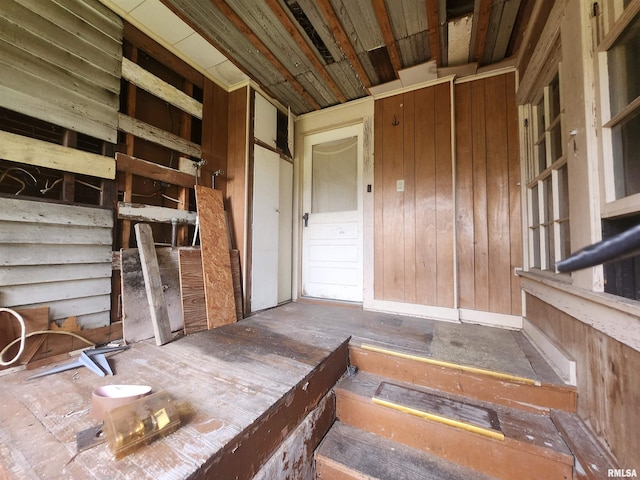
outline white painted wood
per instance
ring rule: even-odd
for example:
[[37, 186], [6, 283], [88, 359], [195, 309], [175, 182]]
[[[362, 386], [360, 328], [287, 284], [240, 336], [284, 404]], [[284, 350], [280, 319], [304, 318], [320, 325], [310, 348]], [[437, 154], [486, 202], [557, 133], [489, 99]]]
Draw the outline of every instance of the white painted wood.
[[256, 92], [255, 97], [254, 120], [254, 137], [273, 148], [276, 148], [277, 130], [277, 108], [273, 105], [260, 94]]
[[453, 323], [460, 323], [459, 314], [458, 309], [453, 308], [429, 306], [382, 300], [374, 300], [369, 303], [366, 309], [368, 310], [426, 318]]
[[523, 322], [523, 332], [537, 350], [548, 362], [564, 382], [575, 387], [577, 384], [577, 375], [576, 362], [570, 358], [552, 342], [533, 324], [525, 318]]
[[105, 209], [48, 203], [12, 198], [0, 198], [0, 305], [12, 307], [50, 306], [50, 318], [54, 320], [76, 316], [80, 327], [87, 328], [108, 325], [110, 321], [112, 260], [112, 212]]
[[154, 126], [119, 112], [118, 117], [118, 128], [122, 131], [133, 135], [140, 138], [194, 157], [201, 158], [202, 154], [201, 146]]
[[[359, 302], [363, 302], [363, 187], [362, 183], [363, 173], [363, 124], [356, 125], [310, 135], [304, 138], [303, 214], [309, 213], [307, 226], [302, 225], [302, 295], [312, 297]], [[312, 146], [350, 137], [357, 137], [357, 174], [356, 187], [357, 209], [352, 211], [315, 213], [312, 210]]]
[[469, 323], [489, 326], [514, 330], [521, 330], [523, 326], [523, 320], [521, 316], [497, 313], [474, 310], [460, 308], [459, 317], [462, 323]]
[[279, 263], [278, 259], [279, 239], [279, 203], [280, 199], [279, 186], [280, 159], [278, 154], [256, 144], [254, 151], [254, 178], [253, 199], [251, 277], [251, 311], [253, 312], [278, 305], [278, 281]]
[[124, 202], [118, 202], [118, 218], [132, 220], [155, 223], [171, 223], [173, 218], [180, 224], [188, 224], [195, 225], [196, 221], [197, 213], [194, 212], [164, 207], [140, 204], [132, 204]]
[[203, 105], [199, 102], [180, 90], [157, 77], [143, 68], [124, 57], [122, 63], [122, 77], [146, 91], [189, 114], [199, 119], [202, 119]]
[[286, 160], [280, 158], [279, 187], [279, 226], [278, 239], [279, 243], [278, 252], [278, 304], [292, 299], [292, 242], [293, 194], [293, 164]]
[[108, 179], [115, 179], [115, 159], [62, 146], [43, 141], [30, 138], [8, 132], [0, 131], [0, 158], [20, 163], [39, 166], [67, 172], [82, 174]]

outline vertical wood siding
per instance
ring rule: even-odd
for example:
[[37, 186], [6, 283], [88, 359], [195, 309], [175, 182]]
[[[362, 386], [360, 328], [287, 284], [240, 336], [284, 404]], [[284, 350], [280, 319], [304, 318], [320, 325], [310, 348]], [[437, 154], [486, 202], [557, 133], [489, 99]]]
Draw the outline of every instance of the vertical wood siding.
[[90, 328], [108, 325], [110, 321], [112, 258], [112, 234], [113, 220], [111, 210], [55, 204], [9, 198], [0, 198], [0, 305], [8, 307], [26, 307], [49, 306], [51, 321], [76, 316], [80, 327]]
[[[375, 250], [375, 299], [454, 308], [453, 222], [453, 202], [450, 83], [445, 83], [376, 101], [375, 122], [375, 149], [376, 153], [375, 176], [376, 191]], [[397, 191], [397, 180], [404, 180], [404, 191]]]
[[[455, 85], [456, 166], [454, 187], [453, 175], [450, 83], [445, 83], [378, 100], [375, 104], [375, 280], [374, 295], [376, 299], [437, 307], [460, 308], [520, 316], [521, 298], [519, 280], [513, 274], [513, 269], [521, 266], [520, 175], [515, 92], [515, 74], [506, 74]], [[404, 192], [397, 191], [397, 180], [404, 180]], [[455, 268], [458, 276], [458, 299], [455, 298]]]
[[516, 315], [521, 315], [520, 280], [513, 274], [514, 268], [522, 266], [521, 249], [520, 171], [518, 153], [517, 116], [515, 97], [515, 74], [508, 74], [459, 84], [455, 86], [456, 110], [456, 207], [457, 251], [459, 282], [459, 300], [461, 308]]
[[0, 106], [34, 117], [113, 143], [117, 143], [117, 116], [119, 101], [122, 51], [122, 23], [118, 16], [105, 7], [97, 0], [3, 0], [0, 4], [0, 66], [3, 72], [0, 78]]

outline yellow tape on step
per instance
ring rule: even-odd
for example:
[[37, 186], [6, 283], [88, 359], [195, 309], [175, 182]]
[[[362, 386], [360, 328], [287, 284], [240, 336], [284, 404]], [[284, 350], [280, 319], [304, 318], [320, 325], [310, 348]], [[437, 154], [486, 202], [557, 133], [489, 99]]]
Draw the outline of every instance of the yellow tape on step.
[[504, 441], [504, 434], [497, 431], [476, 426], [468, 423], [455, 420], [437, 415], [427, 412], [397, 404], [374, 397], [372, 399], [373, 403], [394, 409], [406, 413], [440, 423], [492, 438], [500, 441]]
[[540, 386], [540, 382], [536, 380], [524, 377], [520, 377], [509, 374], [468, 366], [437, 360], [425, 357], [417, 356], [364, 344], [362, 344], [361, 349], [366, 350], [406, 359], [412, 360], [436, 366], [456, 369], [471, 373], [489, 376], [500, 379], [529, 385]]

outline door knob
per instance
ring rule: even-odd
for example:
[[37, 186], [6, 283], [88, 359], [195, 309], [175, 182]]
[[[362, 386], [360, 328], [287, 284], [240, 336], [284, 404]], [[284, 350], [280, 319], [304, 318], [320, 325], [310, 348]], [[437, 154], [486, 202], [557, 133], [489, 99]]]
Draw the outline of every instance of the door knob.
[[308, 227], [309, 213], [304, 213], [304, 216], [303, 214], [302, 218], [304, 222], [304, 227]]

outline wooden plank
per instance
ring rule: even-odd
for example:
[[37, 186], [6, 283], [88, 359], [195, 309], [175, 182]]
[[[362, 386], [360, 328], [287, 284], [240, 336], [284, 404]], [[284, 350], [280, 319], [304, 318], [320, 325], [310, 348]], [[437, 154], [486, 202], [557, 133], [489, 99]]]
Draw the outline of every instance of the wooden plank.
[[93, 227], [113, 227], [113, 219], [111, 210], [102, 208], [67, 205], [5, 197], [0, 199], [0, 221], [54, 224]]
[[33, 245], [0, 244], [0, 266], [37, 265], [45, 265], [89, 263], [110, 263], [111, 251], [103, 246], [81, 245]]
[[511, 253], [509, 217], [508, 153], [507, 149], [508, 143], [507, 133], [505, 76], [494, 76], [483, 80], [486, 84], [485, 95], [487, 127], [486, 131], [487, 145], [487, 217], [489, 237], [489, 311], [510, 314], [511, 310]]
[[200, 236], [202, 253], [208, 328], [212, 328], [231, 323], [236, 321], [235, 301], [227, 235], [226, 217], [224, 210], [222, 195], [220, 191], [197, 185], [195, 189], [200, 225]]
[[122, 219], [156, 223], [171, 223], [175, 219], [180, 224], [186, 224], [195, 225], [197, 216], [196, 212], [192, 212], [168, 207], [163, 207], [141, 204], [131, 204], [122, 202], [118, 202], [118, 219]]
[[0, 221], [3, 228], [0, 231], [0, 243], [11, 244], [11, 243], [22, 244], [61, 244], [65, 243], [69, 245], [112, 245], [111, 235], [112, 229], [110, 228], [78, 227], [66, 225], [36, 224]]
[[202, 158], [202, 150], [200, 146], [190, 141], [184, 139], [176, 135], [144, 122], [119, 112], [118, 117], [118, 128], [122, 131], [133, 135], [137, 137], [182, 153], [199, 158]]
[[64, 171], [88, 175], [95, 177], [110, 179], [115, 179], [115, 159], [57, 145], [43, 141], [29, 138], [7, 132], [0, 131], [0, 157], [7, 160]]
[[0, 287], [32, 284], [36, 278], [39, 283], [56, 282], [61, 282], [70, 280], [74, 280], [98, 278], [111, 278], [112, 272], [112, 265], [105, 263], [89, 263], [85, 264], [73, 264], [61, 265], [57, 264], [53, 269], [48, 266], [34, 265], [27, 266], [23, 265], [4, 267], [0, 267]]
[[203, 113], [203, 105], [195, 99], [173, 86], [162, 80], [130, 60], [123, 58], [122, 63], [122, 77], [142, 89], [176, 107], [198, 119], [202, 119]]
[[117, 152], [115, 157], [117, 170], [151, 179], [168, 183], [179, 186], [192, 188], [196, 182], [195, 176], [181, 171], [131, 156], [123, 153]]
[[[2, 302], [6, 305], [25, 305], [41, 303], [49, 303], [54, 301], [67, 300], [83, 297], [88, 297], [106, 295], [111, 294], [111, 278], [104, 278], [84, 279], [59, 282], [38, 283], [38, 278], [32, 280], [34, 283], [22, 285], [3, 287], [2, 296]], [[42, 273], [46, 273], [43, 269]]]
[[208, 329], [202, 259], [200, 249], [192, 249], [180, 248], [179, 253], [180, 285], [182, 304], [184, 331], [185, 335]]
[[437, 275], [436, 279], [437, 297], [437, 306], [446, 307], [455, 307], [456, 301], [455, 296], [454, 253], [454, 198], [452, 168], [453, 170], [451, 119], [452, 111], [451, 93], [452, 83], [443, 83], [434, 87], [435, 100], [434, 104], [436, 150], [435, 162], [436, 188], [436, 226], [437, 256], [436, 261]]
[[[149, 339], [155, 335], [150, 315], [144, 277], [138, 249], [122, 249], [121, 254], [121, 283], [124, 337], [128, 343]], [[162, 286], [169, 319], [170, 329], [174, 332], [183, 329], [183, 321], [182, 302], [180, 296], [180, 287], [178, 250], [167, 248], [156, 248], [156, 253]]]
[[[21, 315], [24, 321], [27, 335], [36, 331], [45, 331], [49, 329], [49, 307], [37, 307], [39, 308], [19, 309], [14, 310]], [[8, 312], [0, 312], [0, 350], [4, 349], [13, 340], [19, 338], [21, 334], [21, 328], [16, 318]], [[45, 340], [43, 335], [31, 337], [26, 339], [24, 349], [22, 353], [15, 363], [9, 366], [0, 366], [0, 370], [28, 363], [38, 350]], [[4, 362], [14, 358], [18, 351], [19, 347], [16, 343], [16, 346], [8, 350], [2, 359]]]
[[422, 134], [415, 131], [415, 96], [412, 91], [404, 95], [403, 109], [404, 113], [403, 143], [404, 173], [404, 216], [403, 221], [404, 243], [404, 301], [408, 303], [416, 303], [417, 299], [416, 286], [416, 193], [415, 162], [415, 136]]
[[373, 397], [379, 399], [448, 419], [490, 430], [502, 432], [498, 415], [495, 410], [450, 398], [430, 392], [425, 392], [387, 382], [381, 382]]
[[415, 165], [416, 187], [416, 280], [417, 304], [437, 306], [437, 261], [436, 200], [436, 156], [435, 91], [433, 87], [416, 90], [416, 105], [415, 128], [417, 133], [415, 150], [416, 154]]
[[382, 100], [384, 108], [381, 120], [384, 136], [382, 154], [383, 166], [380, 187], [382, 191], [384, 208], [382, 222], [382, 230], [384, 251], [383, 264], [383, 299], [394, 301], [404, 301], [405, 276], [404, 269], [404, 244], [403, 240], [404, 214], [403, 207], [404, 193], [397, 190], [397, 180], [404, 180], [403, 149], [403, 130], [405, 122], [402, 96], [386, 98]]
[[163, 287], [151, 229], [150, 225], [139, 223], [134, 226], [136, 235], [145, 287], [156, 343], [159, 346], [167, 343], [172, 339], [168, 311], [163, 291]]
[[474, 251], [475, 277], [475, 309], [489, 312], [489, 243], [487, 217], [487, 169], [485, 99], [485, 82], [481, 81], [472, 82], [472, 120], [473, 130], [472, 135], [473, 153], [473, 181]]
[[473, 146], [472, 137], [473, 128], [472, 119], [471, 82], [455, 85], [456, 108], [455, 112], [456, 126], [456, 184], [455, 188], [456, 210], [456, 225], [458, 280], [458, 299], [460, 308], [475, 309], [474, 228], [474, 208], [473, 197], [474, 193], [473, 172]]

